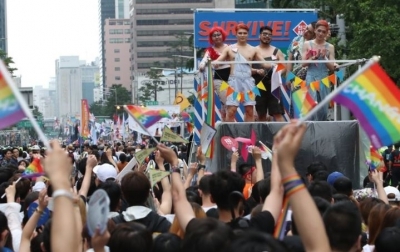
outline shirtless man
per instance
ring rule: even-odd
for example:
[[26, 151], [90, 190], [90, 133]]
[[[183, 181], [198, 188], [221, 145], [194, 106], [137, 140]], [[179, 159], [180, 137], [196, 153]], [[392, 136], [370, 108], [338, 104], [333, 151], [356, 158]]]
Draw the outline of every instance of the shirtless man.
[[[224, 60], [240, 62], [241, 63], [231, 64], [231, 70], [228, 83], [236, 92], [246, 93], [254, 89], [255, 82], [251, 75], [252, 75], [252, 68], [248, 61], [264, 61], [258, 49], [252, 46], [247, 44], [248, 33], [249, 29], [245, 24], [241, 23], [235, 27], [237, 39], [237, 43], [225, 48], [218, 59], [215, 61], [224, 61]], [[232, 94], [227, 97], [226, 103], [227, 107], [226, 122], [234, 122], [237, 109], [239, 102]], [[256, 103], [255, 100], [244, 101], [245, 111], [245, 122], [254, 122], [254, 113], [253, 108]], [[265, 68], [271, 68], [271, 64], [266, 63], [261, 65]]]
[[[261, 80], [265, 87], [266, 87], [266, 91], [259, 89], [260, 95], [256, 97], [256, 109], [258, 117], [258, 121], [267, 121], [267, 111], [270, 116], [274, 117], [275, 121], [285, 121], [283, 116], [285, 112], [282, 104], [271, 92], [271, 85], [272, 69], [262, 69], [258, 63], [252, 66], [257, 74], [253, 75], [256, 84], [258, 84]], [[262, 26], [259, 31], [260, 33], [259, 37], [260, 41], [260, 45], [256, 47], [259, 51], [264, 60], [268, 61], [272, 61], [276, 60], [283, 61], [284, 59], [283, 53], [276, 47], [271, 45], [272, 37], [272, 28], [267, 26]]]

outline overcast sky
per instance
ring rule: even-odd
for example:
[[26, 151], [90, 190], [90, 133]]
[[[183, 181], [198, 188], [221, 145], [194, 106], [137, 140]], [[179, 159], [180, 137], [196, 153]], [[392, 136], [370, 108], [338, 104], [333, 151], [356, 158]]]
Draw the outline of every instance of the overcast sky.
[[26, 87], [40, 85], [47, 86], [51, 77], [55, 77], [55, 60], [61, 56], [78, 55], [81, 60], [94, 61], [96, 57], [99, 57], [99, 32], [98, 9], [98, 0], [7, 0], [8, 8], [7, 7], [8, 22], [8, 41], [9, 55], [15, 60], [15, 66], [19, 70], [13, 74], [22, 76], [22, 85]]

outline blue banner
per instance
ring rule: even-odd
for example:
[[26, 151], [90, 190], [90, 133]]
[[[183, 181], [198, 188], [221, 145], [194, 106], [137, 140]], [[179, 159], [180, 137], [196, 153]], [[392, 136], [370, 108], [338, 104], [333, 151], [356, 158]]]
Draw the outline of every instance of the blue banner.
[[304, 31], [307, 25], [312, 22], [317, 20], [317, 12], [267, 12], [251, 11], [229, 12], [208, 12], [200, 11], [194, 13], [194, 28], [195, 34], [194, 39], [195, 47], [202, 48], [210, 47], [208, 40], [208, 34], [210, 29], [215, 26], [219, 26], [223, 28], [228, 35], [225, 42], [228, 44], [232, 44], [236, 43], [235, 28], [238, 23], [245, 23], [249, 28], [249, 32], [248, 43], [254, 46], [259, 45], [259, 28], [266, 25], [271, 27], [273, 30], [272, 44], [279, 48], [287, 48], [293, 39]]

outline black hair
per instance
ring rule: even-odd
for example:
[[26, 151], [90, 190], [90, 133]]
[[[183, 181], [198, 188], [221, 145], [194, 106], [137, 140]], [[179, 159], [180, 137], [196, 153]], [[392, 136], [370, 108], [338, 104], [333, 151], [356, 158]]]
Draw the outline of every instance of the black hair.
[[110, 211], [116, 211], [120, 203], [120, 202], [122, 195], [121, 188], [119, 184], [111, 181], [107, 181], [102, 183], [98, 186], [98, 189], [102, 189], [105, 190], [110, 200], [110, 206], [109, 204]]
[[334, 201], [334, 203], [336, 203], [344, 201], [351, 201], [349, 197], [350, 196], [344, 195], [346, 194], [337, 193], [332, 196]]
[[260, 34], [265, 30], [267, 30], [271, 32], [272, 34], [273, 30], [270, 26], [263, 26], [259, 28], [259, 32]]
[[0, 211], [0, 233], [4, 233], [2, 232], [6, 230], [8, 231], [8, 234], [6, 238], [5, 246], [13, 251], [13, 245], [12, 240], [13, 240], [11, 231], [10, 230], [8, 224], [8, 220], [5, 214], [6, 213], [4, 213]]
[[278, 240], [274, 239], [271, 235], [258, 232], [253, 230], [240, 233], [231, 243], [228, 251], [232, 252], [253, 251], [276, 251], [285, 252], [285, 251], [289, 252], [288, 248], [283, 243]]
[[201, 190], [203, 194], [208, 195], [210, 194], [210, 184], [211, 176], [207, 175], [205, 176], [204, 176], [200, 179], [199, 184], [199, 190]]
[[384, 228], [377, 237], [375, 241], [375, 251], [378, 252], [395, 252], [399, 251], [400, 237], [400, 228], [396, 226], [397, 227], [392, 227]]
[[171, 233], [164, 233], [160, 234], [154, 239], [153, 244], [153, 252], [178, 252], [182, 251], [180, 247], [181, 247], [181, 238], [175, 234]]
[[313, 176], [313, 180], [316, 181], [327, 181], [327, 179], [329, 175], [328, 171], [322, 170], [315, 172]]
[[307, 174], [305, 175], [311, 175], [313, 178], [315, 173], [322, 170], [327, 171], [328, 171], [328, 168], [323, 163], [319, 161], [314, 161], [316, 162], [312, 162], [307, 168]]
[[342, 194], [346, 194], [344, 195], [351, 196], [352, 194], [352, 182], [349, 178], [345, 177], [340, 177], [336, 179], [333, 185], [337, 193]]
[[328, 201], [329, 202], [331, 202], [332, 198], [332, 191], [331, 187], [328, 182], [324, 181], [314, 181], [308, 185], [308, 190], [311, 196], [317, 196], [322, 198]]
[[332, 250], [344, 251], [348, 251], [352, 248], [359, 238], [362, 232], [361, 227], [362, 222], [361, 217], [359, 210], [355, 204], [351, 202], [344, 201], [330, 206], [327, 210], [323, 216], [325, 227], [330, 244]]
[[[230, 210], [231, 206], [229, 199], [230, 194], [235, 191], [243, 192], [244, 187], [245, 183], [244, 179], [237, 173], [229, 171], [219, 171], [211, 175], [210, 186], [210, 192], [213, 200], [216, 204], [220, 210]], [[240, 199], [235, 200], [237, 201], [231, 202], [236, 206], [240, 203]]]
[[123, 153], [122, 152], [119, 156], [119, 160], [122, 162], [126, 162], [127, 158], [127, 156]]

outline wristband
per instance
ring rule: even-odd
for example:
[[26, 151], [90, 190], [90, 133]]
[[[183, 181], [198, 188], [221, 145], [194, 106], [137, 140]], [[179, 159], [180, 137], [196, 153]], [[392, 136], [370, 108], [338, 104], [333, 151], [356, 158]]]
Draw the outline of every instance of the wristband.
[[72, 200], [74, 200], [74, 198], [72, 194], [73, 193], [71, 193], [67, 190], [59, 189], [61, 190], [57, 190], [53, 192], [52, 197], [54, 199], [56, 199], [58, 197], [66, 197]]
[[282, 180], [283, 186], [284, 184], [285, 197], [289, 198], [294, 194], [306, 188], [300, 176], [296, 174], [287, 177]]
[[36, 212], [40, 214], [41, 216], [44, 212], [41, 210], [39, 210], [39, 208], [36, 208], [35, 211]]

